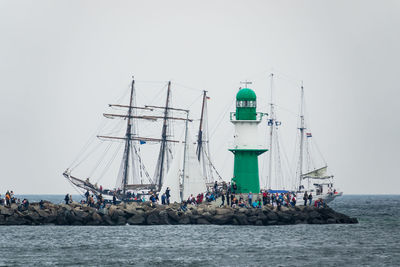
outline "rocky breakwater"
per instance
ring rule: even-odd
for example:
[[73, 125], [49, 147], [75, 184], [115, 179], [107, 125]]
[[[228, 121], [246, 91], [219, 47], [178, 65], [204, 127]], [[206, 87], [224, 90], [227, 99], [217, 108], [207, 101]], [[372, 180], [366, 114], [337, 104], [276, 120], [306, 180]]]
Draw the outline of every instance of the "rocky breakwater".
[[212, 205], [202, 204], [198, 206], [188, 206], [186, 212], [182, 211], [179, 204], [172, 204], [168, 206], [164, 206], [160, 205], [152, 206], [148, 203], [137, 203], [123, 204], [116, 206], [109, 205], [105, 208], [99, 210], [75, 203], [68, 205], [58, 205], [46, 202], [41, 206], [37, 203], [33, 203], [26, 209], [19, 208], [14, 204], [9, 207], [0, 206], [0, 225], [43, 225], [47, 224], [60, 225], [156, 225], [199, 224], [238, 225], [279, 225], [302, 224], [326, 224], [343, 223], [347, 224], [358, 223], [357, 219], [334, 211], [330, 208], [299, 207], [289, 208], [282, 207], [280, 211], [275, 210], [267, 206], [259, 209], [249, 208], [233, 208], [227, 207], [219, 208]]

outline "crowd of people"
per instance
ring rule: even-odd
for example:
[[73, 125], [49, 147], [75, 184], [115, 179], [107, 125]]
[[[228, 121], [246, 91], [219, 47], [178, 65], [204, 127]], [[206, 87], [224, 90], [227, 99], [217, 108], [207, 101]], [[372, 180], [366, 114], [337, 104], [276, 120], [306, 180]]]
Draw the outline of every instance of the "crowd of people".
[[29, 207], [29, 203], [28, 199], [25, 198], [21, 201], [19, 198], [15, 197], [14, 192], [12, 191], [7, 190], [4, 199], [0, 193], [0, 205], [6, 206], [7, 207], [11, 207], [12, 204], [16, 204], [18, 206], [18, 210], [21, 211], [25, 210]]
[[[228, 183], [224, 182], [220, 183], [215, 182], [213, 186], [208, 188], [207, 192], [195, 195], [190, 195], [187, 199], [182, 202], [181, 206], [182, 210], [186, 210], [188, 205], [198, 205], [204, 202], [214, 202], [220, 199], [221, 201], [220, 207], [227, 206], [249, 208], [260, 208], [263, 206], [268, 205], [279, 210], [283, 207], [295, 207], [297, 202], [296, 195], [294, 192], [280, 191], [281, 192], [262, 190], [258, 193], [239, 193], [236, 183]], [[161, 196], [159, 199], [159, 194], [155, 192], [149, 192], [146, 194], [141, 194], [128, 191], [125, 199], [129, 202], [150, 202], [151, 206], [159, 202], [161, 198], [161, 205], [170, 205], [171, 191], [169, 187], [164, 192], [160, 192]], [[85, 200], [81, 200], [81, 204], [87, 204], [88, 206], [100, 209], [105, 207], [106, 203], [111, 203], [115, 205], [119, 203], [116, 192], [113, 193], [113, 202], [105, 200], [102, 194], [91, 194], [88, 190], [85, 194]], [[326, 203], [320, 198], [313, 202], [313, 196], [311, 192], [308, 195], [307, 190], [303, 196], [304, 206], [326, 207]], [[67, 194], [64, 199], [66, 204], [72, 203], [72, 196]]]
[[12, 203], [20, 204], [22, 204], [21, 203], [20, 199], [19, 199], [14, 196], [14, 192], [12, 191], [7, 190], [7, 191], [4, 198], [3, 198], [0, 193], [0, 204], [6, 206], [10, 207]]
[[[206, 202], [216, 201], [217, 199], [221, 199], [221, 207], [225, 206], [249, 208], [261, 208], [262, 206], [269, 205], [276, 209], [280, 210], [282, 206], [287, 207], [294, 207], [297, 203], [296, 194], [293, 192], [271, 192], [267, 190], [261, 190], [259, 194], [254, 194], [251, 192], [245, 194], [241, 193], [237, 193], [237, 186], [235, 182], [231, 183], [222, 182], [222, 185], [215, 182], [213, 187], [208, 190], [205, 194], [198, 194], [196, 197], [192, 195], [185, 201], [183, 205], [185, 210], [187, 205], [191, 204], [194, 205], [202, 204], [204, 198]], [[325, 202], [321, 197], [313, 202], [313, 198], [312, 193], [308, 194], [305, 191], [304, 198], [304, 206], [309, 206], [313, 205], [316, 207], [327, 207]]]

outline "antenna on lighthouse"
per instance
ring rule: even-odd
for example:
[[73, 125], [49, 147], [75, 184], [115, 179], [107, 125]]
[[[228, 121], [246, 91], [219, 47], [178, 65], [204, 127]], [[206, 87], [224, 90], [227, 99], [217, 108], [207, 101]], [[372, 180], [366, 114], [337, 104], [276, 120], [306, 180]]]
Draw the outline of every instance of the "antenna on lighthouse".
[[247, 88], [249, 84], [251, 84], [253, 83], [247, 80], [243, 81], [245, 82], [241, 81], [240, 84], [244, 84], [246, 88]]

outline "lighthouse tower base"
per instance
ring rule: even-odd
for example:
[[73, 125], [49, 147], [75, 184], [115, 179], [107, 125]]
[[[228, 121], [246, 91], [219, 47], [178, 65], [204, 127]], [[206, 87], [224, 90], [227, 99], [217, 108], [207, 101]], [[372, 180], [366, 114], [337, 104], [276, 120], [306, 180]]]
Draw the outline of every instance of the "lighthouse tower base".
[[263, 153], [267, 151], [267, 149], [229, 149], [234, 155], [234, 176], [231, 181], [237, 184], [237, 193], [250, 193], [248, 192], [256, 193], [260, 192], [259, 178], [258, 165], [258, 156]]

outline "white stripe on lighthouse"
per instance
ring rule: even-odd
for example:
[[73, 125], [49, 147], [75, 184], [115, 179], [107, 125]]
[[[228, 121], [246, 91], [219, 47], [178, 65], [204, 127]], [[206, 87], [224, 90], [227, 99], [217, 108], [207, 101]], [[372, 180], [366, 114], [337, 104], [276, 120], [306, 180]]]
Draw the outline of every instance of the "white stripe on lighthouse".
[[262, 146], [258, 134], [258, 125], [261, 121], [254, 120], [252, 121], [232, 121], [233, 124], [234, 122], [235, 128], [234, 145], [236, 149], [260, 149]]

